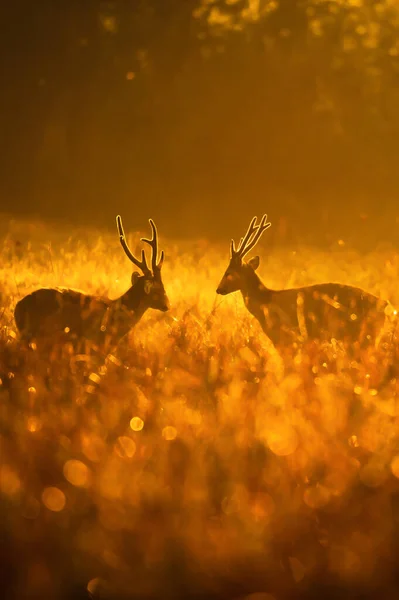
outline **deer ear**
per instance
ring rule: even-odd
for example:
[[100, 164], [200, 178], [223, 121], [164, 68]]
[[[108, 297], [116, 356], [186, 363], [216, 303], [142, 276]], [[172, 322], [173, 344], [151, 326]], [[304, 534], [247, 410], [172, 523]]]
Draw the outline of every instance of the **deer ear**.
[[135, 271], [132, 274], [131, 279], [132, 285], [135, 285], [138, 280], [140, 277], [140, 276], [139, 272]]
[[260, 257], [258, 256], [256, 256], [249, 260], [247, 264], [255, 271], [259, 266], [260, 262]]
[[144, 290], [145, 294], [149, 294], [153, 286], [153, 282], [150, 280], [146, 280], [144, 284]]

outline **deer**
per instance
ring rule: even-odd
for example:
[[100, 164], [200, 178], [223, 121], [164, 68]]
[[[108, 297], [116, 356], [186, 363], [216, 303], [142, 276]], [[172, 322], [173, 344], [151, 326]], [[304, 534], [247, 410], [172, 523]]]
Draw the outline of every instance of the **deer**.
[[311, 340], [330, 341], [334, 339], [347, 344], [356, 343], [361, 347], [372, 345], [378, 346], [382, 340], [392, 340], [397, 312], [389, 302], [357, 287], [332, 282], [315, 284], [296, 288], [277, 290], [268, 288], [256, 273], [260, 263], [260, 257], [256, 256], [245, 262], [244, 257], [255, 248], [264, 232], [271, 226], [265, 213], [258, 225], [256, 216], [252, 219], [246, 233], [237, 246], [232, 238], [230, 245], [230, 262], [217, 288], [216, 293], [224, 296], [237, 291], [241, 292], [246, 308], [255, 318], [274, 346], [285, 343]]
[[106, 297], [88, 294], [74, 289], [60, 287], [39, 289], [22, 298], [15, 306], [14, 319], [22, 340], [32, 347], [33, 342], [37, 348], [40, 343], [47, 348], [53, 346], [58, 342], [64, 343], [69, 342], [76, 349], [83, 342], [88, 342], [96, 349], [113, 349], [126, 334], [137, 324], [148, 309], [154, 309], [164, 312], [169, 310], [169, 302], [161, 276], [161, 270], [164, 260], [164, 251], [158, 256], [158, 232], [153, 220], [149, 219], [152, 232], [152, 239], [140, 238], [151, 247], [151, 269], [148, 265], [144, 249], [141, 252], [141, 259], [137, 258], [129, 248], [124, 231], [121, 216], [117, 215], [116, 221], [121, 245], [127, 257], [140, 271], [133, 271], [131, 278], [131, 286], [118, 298], [112, 300]]

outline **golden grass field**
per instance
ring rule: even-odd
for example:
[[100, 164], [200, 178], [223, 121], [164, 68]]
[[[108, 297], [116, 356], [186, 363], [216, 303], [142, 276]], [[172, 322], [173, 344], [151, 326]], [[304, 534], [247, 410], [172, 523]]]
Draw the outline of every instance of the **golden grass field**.
[[[98, 374], [93, 370], [88, 357], [71, 355], [66, 348], [62, 359], [48, 363], [20, 347], [13, 320], [13, 308], [20, 297], [41, 286], [63, 285], [115, 297], [129, 287], [131, 268], [115, 234], [81, 230], [65, 231], [59, 226], [3, 220], [1, 235], [0, 290], [0, 557], [5, 600], [93, 598], [279, 600], [294, 598], [397, 598], [396, 568], [399, 542], [399, 405], [395, 381], [379, 389], [382, 357], [371, 351], [354, 361], [336, 344], [293, 346], [273, 352], [257, 322], [246, 312], [240, 294], [219, 298], [214, 291], [227, 265], [229, 237], [220, 248], [204, 241], [172, 243], [160, 238], [166, 254], [162, 277], [173, 308], [168, 314], [149, 311]], [[357, 285], [399, 304], [399, 255], [388, 248], [363, 256], [341, 244], [325, 251], [303, 248], [270, 248], [265, 239], [258, 251], [262, 257], [259, 273], [269, 287], [286, 287], [330, 280]], [[44, 385], [43, 372], [51, 368], [51, 390]], [[139, 234], [128, 236], [133, 249]]]

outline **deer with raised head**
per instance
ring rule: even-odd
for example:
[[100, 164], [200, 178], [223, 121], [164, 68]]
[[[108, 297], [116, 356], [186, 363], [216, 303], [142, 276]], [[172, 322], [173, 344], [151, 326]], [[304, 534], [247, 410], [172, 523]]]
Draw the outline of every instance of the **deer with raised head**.
[[268, 289], [256, 273], [260, 262], [259, 255], [246, 262], [242, 260], [256, 246], [262, 235], [271, 225], [267, 220], [266, 214], [257, 225], [257, 217], [253, 218], [245, 235], [237, 247], [231, 239], [229, 265], [216, 290], [218, 294], [224, 295], [241, 290], [245, 305], [249, 311], [259, 322], [263, 330], [274, 344], [291, 341], [312, 339], [329, 340], [333, 338], [337, 340], [378, 345], [384, 332], [389, 331], [388, 336], [392, 336], [396, 312], [390, 303], [357, 287], [335, 283], [323, 283], [290, 289], [278, 290]]
[[72, 289], [59, 287], [39, 289], [24, 297], [16, 304], [14, 315], [16, 324], [23, 340], [27, 342], [43, 343], [47, 347], [57, 342], [71, 342], [75, 348], [82, 342], [91, 342], [95, 347], [109, 349], [117, 345], [120, 339], [134, 327], [149, 308], [164, 311], [169, 310], [169, 303], [161, 277], [161, 269], [164, 259], [164, 252], [162, 251], [158, 261], [158, 236], [156, 227], [153, 221], [149, 220], [152, 230], [152, 239], [140, 238], [150, 246], [152, 251], [151, 268], [147, 264], [144, 248], [141, 252], [141, 260], [135, 257], [127, 243], [120, 215], [116, 219], [120, 242], [128, 258], [141, 272], [134, 271], [131, 278], [131, 287], [121, 296], [114, 300], [101, 296], [91, 295]]

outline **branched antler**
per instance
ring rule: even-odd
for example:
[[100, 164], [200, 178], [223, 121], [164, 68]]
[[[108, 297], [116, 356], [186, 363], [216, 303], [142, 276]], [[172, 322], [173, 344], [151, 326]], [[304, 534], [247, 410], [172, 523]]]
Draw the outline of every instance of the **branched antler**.
[[[120, 215], [119, 214], [116, 218], [117, 225], [120, 238], [120, 242], [126, 254], [133, 264], [140, 268], [144, 275], [148, 275], [152, 272], [148, 267], [144, 250], [141, 251], [141, 260], [136, 258], [128, 246]], [[152, 219], [149, 220], [152, 230], [153, 236], [151, 240], [145, 238], [141, 238], [141, 241], [149, 244], [152, 249], [152, 257], [151, 257], [153, 273], [161, 269], [164, 258], [164, 251], [161, 252], [160, 260], [157, 263], [158, 247], [158, 238], [156, 226]]]
[[152, 250], [152, 255], [151, 260], [153, 273], [154, 272], [161, 269], [164, 259], [164, 251], [161, 251], [160, 258], [158, 262], [158, 237], [157, 230], [155, 224], [152, 219], [148, 219], [151, 226], [153, 235], [151, 240], [145, 238], [141, 238], [141, 242], [142, 241], [149, 244]]
[[266, 222], [267, 220], [267, 214], [263, 215], [263, 216], [259, 225], [256, 225], [257, 218], [256, 216], [252, 219], [247, 231], [244, 237], [240, 239], [239, 247], [235, 249], [234, 239], [231, 240], [231, 258], [236, 258], [234, 259], [240, 260], [251, 250], [252, 250], [259, 240], [264, 231], [270, 227], [271, 223]]
[[150, 269], [149, 269], [147, 264], [144, 250], [141, 251], [141, 261], [134, 256], [127, 243], [122, 223], [122, 220], [120, 214], [116, 218], [117, 225], [120, 238], [120, 242], [126, 254], [133, 264], [134, 264], [142, 271], [145, 276], [151, 273]]

